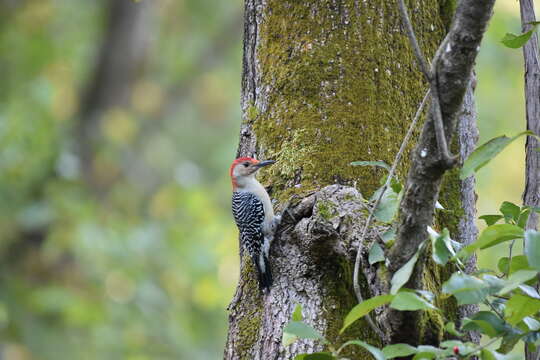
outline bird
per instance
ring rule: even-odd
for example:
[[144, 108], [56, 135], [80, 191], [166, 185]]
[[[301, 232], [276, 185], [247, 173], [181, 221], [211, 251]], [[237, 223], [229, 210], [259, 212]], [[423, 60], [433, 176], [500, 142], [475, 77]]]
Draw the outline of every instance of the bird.
[[249, 254], [257, 271], [259, 289], [263, 292], [269, 291], [273, 281], [269, 260], [270, 247], [276, 230], [282, 217], [274, 214], [272, 203], [266, 190], [255, 177], [259, 169], [274, 164], [274, 160], [260, 161], [250, 157], [242, 157], [234, 160], [230, 167], [230, 174], [232, 185], [232, 213], [239, 231], [240, 243], [241, 248]]

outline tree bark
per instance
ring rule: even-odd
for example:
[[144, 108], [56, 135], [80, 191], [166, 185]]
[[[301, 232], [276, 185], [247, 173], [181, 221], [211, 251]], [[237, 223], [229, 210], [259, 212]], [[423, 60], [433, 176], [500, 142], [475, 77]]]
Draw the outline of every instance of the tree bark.
[[[433, 101], [418, 143], [412, 155], [412, 163], [400, 208], [396, 240], [388, 255], [390, 274], [394, 274], [417, 252], [423, 242], [429, 239], [427, 229], [433, 222], [435, 205], [439, 195], [444, 174], [456, 165], [447, 160], [440, 141], [452, 142], [456, 131], [458, 114], [462, 106], [465, 95], [471, 83], [474, 63], [485, 31], [493, 10], [494, 0], [462, 0], [458, 6], [448, 34], [440, 46], [432, 62], [430, 73], [425, 76], [430, 79], [432, 93], [437, 101]], [[410, 337], [417, 338], [419, 333], [416, 324], [419, 318], [424, 315], [420, 312], [401, 312], [391, 309], [389, 338], [394, 342], [410, 342]], [[426, 262], [418, 262], [406, 287], [416, 289], [428, 287], [430, 282], [426, 277]], [[437, 136], [437, 120], [442, 121], [443, 135]]]
[[[540, 136], [540, 63], [538, 59], [538, 35], [535, 31], [529, 41], [523, 46], [523, 50], [525, 70], [525, 90], [527, 129]], [[525, 205], [540, 207], [540, 154], [536, 149], [540, 147], [540, 142], [534, 137], [528, 135], [526, 143], [526, 159], [525, 190], [523, 194], [523, 201]], [[531, 29], [530, 22], [536, 21], [533, 3], [531, 0], [520, 0], [521, 16], [523, 31], [527, 31]], [[527, 225], [527, 229], [536, 229], [538, 225], [538, 214], [533, 212], [529, 218]]]
[[[534, 31], [532, 37], [523, 47], [523, 51], [525, 72], [524, 76], [525, 80], [525, 87], [526, 113], [527, 129], [540, 136], [540, 63], [538, 59], [538, 33]], [[526, 141], [525, 180], [525, 187], [523, 195], [523, 204], [529, 206], [540, 207], [540, 154], [536, 149], [540, 147], [540, 142], [534, 137], [528, 136]], [[522, 27], [523, 32], [528, 31], [533, 27], [527, 23], [536, 21], [534, 9], [534, 5], [532, 0], [520, 0], [520, 8]], [[538, 225], [538, 214], [533, 211], [530, 216], [526, 225], [526, 229], [537, 229]], [[525, 347], [526, 360], [537, 360], [540, 355], [540, 348], [535, 351], [530, 351]]]
[[[397, 4], [385, 1], [332, 0], [303, 2], [268, 0], [245, 0], [244, 52], [241, 102], [243, 118], [237, 155], [278, 160], [262, 177], [262, 182], [267, 185], [278, 210], [288, 205], [293, 217], [286, 216], [271, 249], [271, 262], [275, 283], [268, 295], [259, 294], [253, 268], [247, 256], [241, 259], [241, 273], [236, 295], [230, 305], [229, 330], [224, 359], [292, 359], [296, 354], [323, 350], [323, 345], [310, 340], [300, 341], [286, 348], [281, 345], [283, 326], [289, 321], [296, 302], [302, 305], [304, 319], [331, 341], [339, 344], [354, 337], [381, 346], [381, 341], [362, 320], [339, 336], [343, 318], [356, 303], [352, 285], [352, 271], [357, 248], [362, 250], [362, 286], [364, 298], [380, 295], [385, 287], [384, 266], [368, 265], [367, 252], [378, 234], [385, 231], [388, 226], [375, 222], [363, 244], [359, 244], [360, 231], [367, 217], [363, 196], [368, 197], [378, 186], [385, 171], [377, 168], [350, 167], [350, 162], [357, 160], [382, 160], [391, 164], [412, 118], [427, 88], [401, 26]], [[443, 180], [444, 195], [440, 200], [446, 210], [436, 223], [449, 228], [454, 239], [468, 243], [477, 235], [472, 218], [475, 199], [472, 178], [461, 183], [455, 171], [449, 173]], [[452, 12], [449, 2], [420, 0], [411, 7], [412, 20], [422, 48], [431, 59], [445, 34]], [[474, 104], [471, 89], [460, 116], [459, 139], [453, 147], [463, 156], [471, 151], [476, 139]], [[443, 338], [442, 319], [430, 313], [412, 325], [417, 335], [413, 342], [437, 343]], [[446, 272], [430, 264], [425, 272], [434, 289], [444, 280]], [[437, 305], [446, 310], [448, 319], [456, 319], [468, 309], [458, 309], [455, 303], [448, 301]], [[377, 311], [374, 319], [383, 330], [388, 325], [387, 312]], [[402, 181], [411, 164], [406, 159], [397, 170]], [[353, 349], [346, 355], [352, 359], [365, 359], [366, 353]]]

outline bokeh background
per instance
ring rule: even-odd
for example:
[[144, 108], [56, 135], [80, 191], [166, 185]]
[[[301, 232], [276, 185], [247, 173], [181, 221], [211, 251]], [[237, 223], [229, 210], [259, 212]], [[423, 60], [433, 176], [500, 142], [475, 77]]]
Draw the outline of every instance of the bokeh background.
[[[233, 294], [238, 274], [237, 239], [229, 208], [228, 165], [235, 155], [240, 121], [239, 107], [243, 2], [239, 0], [0, 0], [0, 360], [124, 359], [182, 359], [199, 360], [220, 358], [226, 334], [226, 307]], [[504, 48], [499, 42], [506, 32], [520, 32], [518, 3], [513, 0], [500, 0], [478, 59], [477, 101], [481, 142], [501, 134], [513, 135], [525, 128], [521, 51]], [[517, 141], [478, 175], [479, 214], [495, 213], [503, 199], [520, 203], [524, 169], [523, 141]], [[489, 266], [489, 256], [479, 260], [482, 266]]]

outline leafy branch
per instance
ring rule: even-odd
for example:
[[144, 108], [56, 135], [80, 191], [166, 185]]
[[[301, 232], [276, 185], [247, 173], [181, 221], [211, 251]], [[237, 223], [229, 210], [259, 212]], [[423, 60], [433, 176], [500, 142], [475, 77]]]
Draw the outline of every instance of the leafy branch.
[[[448, 336], [463, 337], [464, 332], [477, 331], [490, 339], [482, 345], [456, 340], [442, 341], [438, 347], [423, 345], [417, 346], [401, 343], [392, 344], [379, 348], [360, 340], [350, 340], [340, 345], [330, 341], [303, 320], [300, 305], [296, 306], [292, 319], [284, 329], [283, 345], [288, 346], [300, 339], [315, 340], [325, 345], [329, 351], [298, 355], [295, 359], [345, 360], [343, 353], [348, 346], [359, 346], [379, 360], [410, 356], [414, 359], [446, 359], [450, 358], [469, 359], [476, 357], [483, 360], [503, 359], [507, 360], [520, 358], [508, 354], [520, 341], [535, 348], [540, 342], [540, 295], [534, 286], [538, 283], [538, 275], [540, 271], [540, 232], [533, 230], [525, 230], [528, 217], [534, 212], [540, 212], [540, 208], [525, 206], [521, 207], [506, 201], [500, 206], [500, 214], [480, 216], [488, 225], [474, 243], [465, 246], [451, 239], [447, 228], [440, 233], [428, 228], [433, 261], [440, 267], [453, 262], [458, 269], [440, 288], [441, 298], [454, 297], [459, 305], [485, 303], [492, 311], [481, 311], [463, 320], [459, 330], [434, 303], [436, 296], [428, 291], [403, 288], [411, 276], [416, 263], [427, 244], [423, 242], [412, 258], [392, 276], [390, 294], [379, 295], [359, 302], [344, 319], [340, 334], [344, 334], [355, 322], [363, 318], [367, 320], [370, 312], [383, 306], [399, 311], [436, 311], [445, 322], [445, 330]], [[466, 275], [462, 262], [477, 252], [518, 240], [523, 242], [523, 254], [500, 258], [497, 268]], [[487, 147], [482, 145], [473, 152], [471, 159], [483, 159], [482, 163], [487, 164], [496, 155]], [[378, 162], [359, 162], [358, 165], [372, 165], [393, 169]], [[496, 350], [491, 347], [500, 340], [501, 345]], [[376, 193], [384, 193], [386, 182]], [[471, 166], [473, 172], [482, 168]], [[392, 219], [398, 210], [393, 208]]]

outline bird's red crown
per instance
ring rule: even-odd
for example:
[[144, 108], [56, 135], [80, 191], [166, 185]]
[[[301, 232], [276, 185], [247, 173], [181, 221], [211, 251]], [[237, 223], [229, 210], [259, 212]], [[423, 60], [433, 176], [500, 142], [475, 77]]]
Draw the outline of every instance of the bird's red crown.
[[229, 172], [231, 177], [233, 177], [233, 170], [235, 167], [237, 165], [244, 162], [248, 161], [252, 163], [258, 163], [259, 161], [253, 158], [249, 157], [242, 157], [234, 160], [231, 165], [230, 168]]

